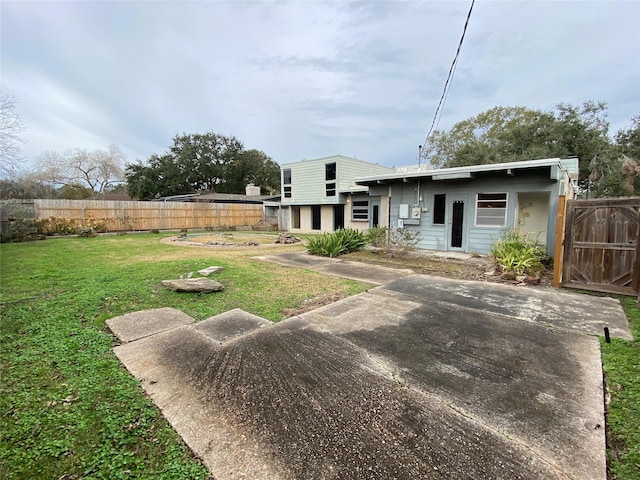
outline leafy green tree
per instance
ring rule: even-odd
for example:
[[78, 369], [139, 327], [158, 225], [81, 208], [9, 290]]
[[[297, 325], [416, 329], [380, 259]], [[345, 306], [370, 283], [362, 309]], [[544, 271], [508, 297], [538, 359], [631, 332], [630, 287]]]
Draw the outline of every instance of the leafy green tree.
[[617, 197], [622, 196], [640, 196], [640, 114], [632, 118], [632, 126], [626, 129], [619, 130], [614, 137], [615, 143], [611, 160], [604, 161], [599, 157], [592, 161], [589, 178], [590, 195], [595, 196]]
[[38, 199], [57, 198], [57, 191], [52, 185], [48, 185], [36, 179], [29, 175], [23, 175], [10, 180], [6, 179], [0, 180], [0, 199]]
[[79, 184], [67, 184], [59, 188], [59, 197], [65, 199], [79, 200], [91, 198], [95, 192], [93, 190], [83, 185]]
[[610, 137], [606, 103], [587, 101], [581, 105], [559, 104], [553, 111], [547, 112], [520, 107], [495, 107], [456, 124], [448, 131], [435, 131], [422, 154], [437, 168], [508, 162], [534, 159], [575, 156], [579, 158], [581, 183], [590, 196], [616, 196], [638, 194], [636, 187], [640, 152], [640, 116], [633, 118], [633, 126], [616, 134], [614, 143]]
[[621, 153], [637, 161], [640, 161], [640, 114], [635, 116], [631, 120], [632, 124], [629, 128], [620, 130], [617, 132], [614, 138], [615, 142]]
[[262, 152], [255, 150], [245, 151], [241, 142], [235, 138], [209, 132], [202, 134], [184, 134], [175, 136], [168, 152], [161, 156], [153, 154], [146, 164], [138, 163], [127, 166], [126, 171], [127, 192], [133, 197], [140, 199], [148, 199], [207, 191], [223, 193], [244, 193], [247, 184], [252, 183], [259, 185], [266, 191], [275, 191], [279, 189], [280, 173], [278, 165]]
[[244, 152], [233, 160], [230, 164], [226, 166], [226, 172], [222, 189], [217, 191], [224, 191], [230, 193], [244, 193], [246, 186], [250, 184], [260, 186], [261, 190], [261, 194], [272, 194], [279, 191], [280, 187], [280, 166], [263, 152], [258, 150], [253, 149]]

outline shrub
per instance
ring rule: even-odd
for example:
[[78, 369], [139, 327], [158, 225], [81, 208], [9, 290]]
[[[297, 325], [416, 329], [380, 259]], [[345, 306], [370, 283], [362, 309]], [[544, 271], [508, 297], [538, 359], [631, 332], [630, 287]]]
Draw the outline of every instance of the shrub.
[[80, 237], [91, 238], [97, 236], [97, 234], [92, 227], [82, 227], [78, 232], [78, 236]]
[[101, 219], [94, 218], [90, 213], [85, 222], [84, 228], [91, 228], [94, 232], [107, 233], [107, 226], [109, 221], [106, 217]]
[[549, 259], [544, 250], [533, 242], [515, 230], [507, 229], [502, 232], [500, 239], [491, 245], [490, 257], [496, 266], [503, 271], [513, 272], [517, 275], [525, 275], [539, 276], [544, 270], [544, 265], [548, 263]]
[[338, 230], [332, 233], [325, 233], [309, 238], [306, 248], [309, 253], [322, 256], [335, 257], [347, 253], [361, 249], [366, 243], [366, 238], [364, 233], [354, 229], [349, 228]]
[[406, 254], [417, 249], [418, 244], [420, 239], [418, 231], [406, 229], [407, 228], [390, 228], [387, 243], [387, 249], [393, 253]]
[[13, 200], [8, 200], [2, 204], [0, 215], [2, 219], [2, 229], [0, 233], [0, 242], [19, 242], [23, 241], [34, 240], [38, 238], [38, 232], [36, 226], [36, 215], [34, 207], [29, 205], [24, 205], [20, 202]]
[[386, 247], [388, 240], [388, 228], [381, 226], [373, 226], [367, 233], [367, 242], [375, 247]]
[[50, 217], [45, 219], [39, 219], [36, 221], [36, 225], [38, 233], [48, 235], [71, 235], [77, 233], [78, 229], [73, 220], [60, 217]]

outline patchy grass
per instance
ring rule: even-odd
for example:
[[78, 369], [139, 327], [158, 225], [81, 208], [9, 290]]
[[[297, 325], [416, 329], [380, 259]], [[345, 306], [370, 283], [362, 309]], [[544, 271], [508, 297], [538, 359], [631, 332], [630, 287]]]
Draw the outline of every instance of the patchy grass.
[[634, 340], [628, 341], [613, 338], [610, 344], [601, 339], [602, 358], [605, 375], [607, 394], [607, 433], [609, 476], [610, 480], [640, 480], [640, 307], [633, 298], [621, 298], [621, 303], [627, 315]]
[[[274, 253], [274, 248], [184, 248], [159, 242], [161, 235], [137, 235], [55, 239], [42, 242], [0, 245], [1, 264], [0, 307], [0, 413], [3, 419], [0, 434], [0, 477], [9, 479], [150, 478], [175, 479], [206, 479], [209, 475], [206, 468], [196, 459], [146, 396], [137, 380], [126, 372], [112, 352], [115, 339], [103, 323], [107, 318], [138, 310], [170, 306], [181, 310], [199, 320], [238, 307], [274, 321], [285, 318], [283, 310], [299, 308], [306, 300], [324, 295], [349, 295], [364, 291], [365, 284], [256, 261], [251, 256]], [[215, 277], [226, 286], [225, 292], [209, 295], [173, 292], [161, 286], [161, 281], [199, 270], [210, 265], [221, 265], [226, 269]], [[278, 247], [279, 252], [305, 248], [301, 246]]]

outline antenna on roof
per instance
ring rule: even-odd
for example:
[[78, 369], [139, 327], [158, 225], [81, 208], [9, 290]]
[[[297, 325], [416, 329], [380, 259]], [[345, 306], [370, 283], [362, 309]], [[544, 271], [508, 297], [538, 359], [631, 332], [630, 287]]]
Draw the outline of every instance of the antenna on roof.
[[418, 168], [420, 168], [420, 166], [422, 155], [422, 145], [419, 145], [418, 148]]

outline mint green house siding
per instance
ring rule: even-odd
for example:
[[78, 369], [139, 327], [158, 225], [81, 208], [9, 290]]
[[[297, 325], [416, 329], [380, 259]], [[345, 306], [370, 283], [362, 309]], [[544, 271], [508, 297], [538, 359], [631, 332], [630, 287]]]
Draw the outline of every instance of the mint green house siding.
[[[367, 208], [380, 213], [380, 198], [377, 203], [369, 202], [368, 188], [356, 185], [354, 181], [356, 177], [394, 173], [393, 169], [342, 155], [336, 155], [317, 159], [305, 160], [281, 165], [282, 196], [281, 205], [283, 210], [281, 226], [288, 230], [304, 232], [323, 231], [332, 231], [337, 227], [351, 227], [361, 229], [368, 229], [371, 222], [367, 219], [353, 218], [353, 207], [352, 196], [358, 196], [359, 206], [363, 203], [362, 194], [366, 198]], [[299, 215], [300, 222], [294, 222], [295, 215]], [[313, 217], [315, 211], [315, 223]]]

